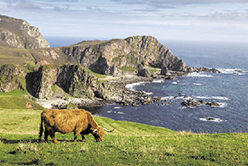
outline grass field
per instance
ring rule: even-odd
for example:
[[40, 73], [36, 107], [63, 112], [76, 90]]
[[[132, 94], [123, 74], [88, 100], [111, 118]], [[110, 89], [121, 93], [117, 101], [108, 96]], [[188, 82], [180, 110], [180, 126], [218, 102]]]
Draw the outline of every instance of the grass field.
[[56, 137], [60, 142], [60, 144], [54, 144], [49, 137], [49, 143], [45, 144], [43, 139], [42, 143], [37, 143], [40, 120], [40, 115], [41, 111], [21, 109], [0, 109], [0, 165], [92, 165], [248, 165], [248, 158], [247, 160], [248, 148], [248, 133], [204, 134], [197, 134], [186, 132], [177, 132], [169, 130], [165, 128], [150, 126], [131, 122], [117, 121], [102, 117], [94, 117], [100, 126], [110, 129], [116, 128], [114, 132], [105, 134], [103, 138], [103, 142], [96, 143], [92, 135], [86, 137], [87, 142], [82, 142], [80, 137], [78, 137], [79, 142], [76, 143], [72, 142], [73, 133], [64, 135], [57, 133]]

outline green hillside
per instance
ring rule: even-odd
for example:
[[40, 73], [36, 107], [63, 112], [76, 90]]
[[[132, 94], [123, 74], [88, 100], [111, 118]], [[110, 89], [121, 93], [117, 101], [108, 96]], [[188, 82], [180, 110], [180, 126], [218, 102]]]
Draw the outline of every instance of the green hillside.
[[72, 142], [73, 138], [73, 134], [62, 135], [57, 133], [56, 137], [60, 142], [60, 144], [54, 144], [49, 137], [49, 144], [37, 143], [40, 118], [40, 111], [20, 109], [22, 110], [0, 109], [0, 164], [7, 165], [248, 165], [248, 161], [247, 157], [248, 151], [247, 141], [248, 133], [204, 134], [196, 134], [188, 132], [177, 132], [169, 130], [165, 128], [150, 126], [131, 122], [121, 121], [115, 121], [108, 118], [94, 117], [100, 126], [110, 129], [116, 128], [114, 132], [105, 134], [103, 138], [103, 142], [96, 143], [92, 135], [86, 137], [87, 142], [82, 142], [78, 136], [79, 143]]
[[[9, 95], [3, 94], [5, 93], [0, 93], [0, 110], [1, 108], [4, 109], [24, 109], [26, 108], [26, 104], [29, 103], [31, 104], [34, 110], [44, 110], [44, 108], [35, 102], [25, 97]], [[14, 94], [15, 92], [16, 91], [12, 91], [11, 94]]]

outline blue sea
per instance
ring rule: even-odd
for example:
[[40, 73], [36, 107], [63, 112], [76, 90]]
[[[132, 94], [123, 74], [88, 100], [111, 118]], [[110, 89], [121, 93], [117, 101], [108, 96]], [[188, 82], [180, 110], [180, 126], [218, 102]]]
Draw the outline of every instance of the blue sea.
[[[162, 97], [162, 99], [171, 102], [167, 105], [161, 105], [162, 101], [149, 105], [142, 105], [138, 107], [114, 105], [108, 105], [94, 111], [95, 115], [111, 118], [117, 120], [131, 121], [151, 125], [165, 127], [172, 130], [179, 131], [189, 131], [199, 133], [207, 133], [248, 132], [248, 49], [247, 44], [242, 43], [206, 42], [172, 41], [162, 41], [162, 43], [170, 49], [172, 53], [184, 61], [188, 66], [197, 67], [217, 68], [223, 73], [193, 73], [182, 77], [178, 77], [173, 80], [156, 80], [153, 82], [144, 82], [128, 85], [127, 88], [138, 91], [145, 91], [149, 95]], [[220, 104], [220, 107], [214, 107], [203, 105], [196, 107], [182, 107], [181, 102], [190, 98], [210, 102], [214, 101]], [[183, 93], [184, 96], [179, 96], [178, 93]], [[208, 120], [209, 117], [215, 120]], [[185, 100], [184, 95], [188, 97]]]

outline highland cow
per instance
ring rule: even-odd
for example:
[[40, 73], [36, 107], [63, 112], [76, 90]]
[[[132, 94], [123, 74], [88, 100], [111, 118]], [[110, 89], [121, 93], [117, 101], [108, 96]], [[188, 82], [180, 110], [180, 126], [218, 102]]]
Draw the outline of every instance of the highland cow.
[[41, 121], [39, 135], [39, 141], [41, 141], [41, 139], [43, 132], [43, 122], [45, 127], [44, 138], [46, 144], [48, 141], [48, 136], [49, 134], [54, 143], [59, 143], [55, 137], [55, 132], [59, 132], [63, 134], [74, 132], [74, 142], [77, 142], [77, 138], [78, 134], [81, 134], [83, 142], [85, 139], [84, 135], [90, 134], [91, 133], [94, 137], [97, 142], [101, 142], [104, 134], [104, 130], [110, 132], [114, 131], [108, 131], [108, 130], [98, 126], [92, 115], [88, 112], [84, 110], [62, 110], [50, 109], [43, 111], [41, 114]]

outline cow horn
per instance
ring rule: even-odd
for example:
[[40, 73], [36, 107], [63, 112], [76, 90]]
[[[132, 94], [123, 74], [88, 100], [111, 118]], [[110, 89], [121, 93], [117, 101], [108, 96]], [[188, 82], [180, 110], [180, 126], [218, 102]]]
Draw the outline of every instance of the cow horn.
[[97, 133], [97, 129], [94, 129], [93, 132], [93, 134], [96, 134]]
[[110, 130], [105, 129], [107, 128], [102, 128], [106, 131], [109, 132], [113, 132], [114, 130], [115, 129], [108, 131]]

